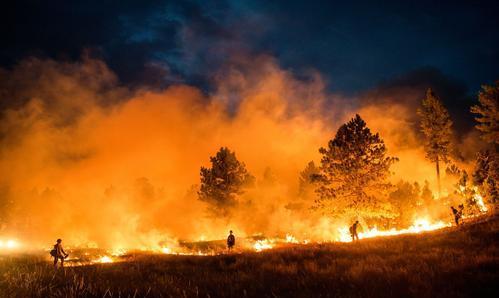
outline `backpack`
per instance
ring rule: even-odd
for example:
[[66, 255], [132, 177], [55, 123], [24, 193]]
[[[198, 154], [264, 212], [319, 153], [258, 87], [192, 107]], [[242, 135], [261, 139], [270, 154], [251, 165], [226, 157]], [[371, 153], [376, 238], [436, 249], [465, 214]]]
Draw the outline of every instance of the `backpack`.
[[55, 257], [57, 253], [55, 248], [50, 251], [50, 255], [53, 257]]
[[350, 226], [349, 229], [350, 234], [353, 234], [354, 231], [353, 226]]

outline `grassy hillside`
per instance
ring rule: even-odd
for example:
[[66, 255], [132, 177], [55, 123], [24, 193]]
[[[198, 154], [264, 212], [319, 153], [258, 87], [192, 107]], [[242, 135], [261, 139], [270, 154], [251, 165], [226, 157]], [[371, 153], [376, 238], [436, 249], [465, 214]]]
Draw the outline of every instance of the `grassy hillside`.
[[54, 273], [53, 266], [40, 258], [32, 256], [3, 257], [0, 263], [0, 297], [205, 297], [334, 297], [496, 297], [499, 293], [499, 220], [495, 218], [484, 222], [459, 228], [451, 228], [430, 233], [363, 240], [354, 244], [323, 244], [299, 245], [257, 253], [203, 257], [189, 256], [142, 255], [129, 262], [106, 264], [69, 268]]

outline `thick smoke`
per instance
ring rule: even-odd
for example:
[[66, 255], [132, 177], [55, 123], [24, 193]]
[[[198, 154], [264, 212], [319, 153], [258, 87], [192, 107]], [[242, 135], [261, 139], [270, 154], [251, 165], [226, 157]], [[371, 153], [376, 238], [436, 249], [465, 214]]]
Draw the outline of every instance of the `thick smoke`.
[[[310, 160], [320, 161], [318, 149], [334, 136], [336, 129], [356, 112], [366, 119], [369, 127], [385, 139], [390, 154], [400, 157], [400, 161], [394, 168], [394, 182], [402, 178], [411, 182], [428, 180], [433, 183], [434, 167], [425, 160], [414, 119], [414, 106], [404, 101], [369, 101], [370, 93], [361, 99], [344, 98], [327, 92], [319, 74], [312, 74], [307, 81], [296, 79], [290, 72], [280, 69], [272, 58], [265, 56], [250, 60], [239, 59], [216, 74], [214, 93], [208, 95], [193, 86], [173, 85], [158, 92], [140, 88], [131, 90], [120, 85], [116, 77], [102, 61], [86, 58], [75, 64], [30, 58], [23, 61], [11, 70], [1, 70], [0, 75], [1, 89], [0, 170], [1, 232], [38, 245], [50, 243], [59, 236], [72, 245], [139, 248], [157, 245], [163, 241], [217, 239], [223, 238], [230, 227], [241, 236], [263, 233], [270, 235], [290, 233], [319, 239], [333, 237], [335, 224], [305, 208], [298, 212], [285, 207], [297, 200], [299, 173]], [[229, 146], [257, 179], [257, 187], [244, 195], [245, 203], [231, 219], [215, 219], [208, 216], [205, 205], [196, 198], [200, 166], [209, 166], [209, 158], [222, 146]], [[425, 91], [409, 89], [399, 97], [406, 98], [409, 92], [419, 98]]]

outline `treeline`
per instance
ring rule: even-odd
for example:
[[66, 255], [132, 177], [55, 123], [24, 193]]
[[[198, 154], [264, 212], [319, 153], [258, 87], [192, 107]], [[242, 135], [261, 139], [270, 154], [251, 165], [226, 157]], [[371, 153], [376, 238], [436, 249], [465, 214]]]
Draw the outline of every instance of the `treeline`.
[[[401, 181], [395, 184], [390, 183], [391, 166], [398, 161], [397, 157], [388, 155], [386, 146], [380, 135], [372, 132], [361, 116], [357, 115], [338, 129], [334, 138], [329, 141], [326, 147], [320, 148], [321, 160], [319, 165], [309, 162], [299, 176], [299, 193], [297, 197], [303, 199], [303, 203], [289, 204], [290, 208], [307, 208], [334, 217], [340, 217], [348, 220], [359, 219], [370, 221], [384, 222], [388, 225], [408, 226], [416, 213], [430, 213], [436, 204], [449, 206], [451, 197], [465, 205], [467, 212], [476, 213], [484, 210], [481, 199], [494, 206], [498, 200], [499, 162], [498, 150], [499, 142], [499, 80], [493, 86], [484, 85], [478, 95], [478, 104], [471, 107], [471, 112], [475, 114], [477, 123], [476, 127], [485, 143], [484, 149], [477, 153], [473, 172], [469, 174], [454, 163], [451, 154], [454, 150], [452, 120], [447, 110], [439, 98], [432, 90], [428, 89], [417, 113], [420, 119], [420, 127], [424, 140], [424, 148], [427, 160], [435, 164], [435, 171], [437, 183], [437, 193], [434, 197], [427, 182], [421, 185], [415, 182]], [[239, 203], [239, 199], [247, 190], [255, 185], [255, 177], [248, 172], [244, 163], [238, 160], [235, 153], [223, 146], [210, 160], [212, 166], [208, 168], [202, 167], [200, 172], [201, 182], [198, 194], [200, 200], [206, 202], [212, 215], [219, 217], [229, 217]], [[453, 192], [443, 196], [441, 186], [441, 173], [444, 166], [447, 174], [456, 176], [458, 181]]]

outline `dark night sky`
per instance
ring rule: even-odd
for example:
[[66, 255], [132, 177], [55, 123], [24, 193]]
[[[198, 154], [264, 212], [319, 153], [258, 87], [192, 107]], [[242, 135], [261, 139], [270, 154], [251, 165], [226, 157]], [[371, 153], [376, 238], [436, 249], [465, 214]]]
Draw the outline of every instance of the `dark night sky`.
[[298, 75], [312, 69], [319, 70], [326, 80], [330, 90], [348, 94], [354, 94], [374, 87], [383, 82], [425, 69], [461, 84], [468, 94], [475, 94], [482, 83], [489, 83], [499, 78], [499, 19], [497, 15], [499, 4], [486, 1], [388, 1], [362, 3], [354, 1], [106, 1], [14, 1], [10, 4], [2, 4], [2, 46], [0, 52], [0, 65], [8, 68], [24, 57], [32, 55], [57, 59], [77, 60], [84, 49], [105, 60], [125, 84], [166, 84], [182, 82], [208, 88], [214, 72], [235, 55], [251, 55], [267, 54], [273, 56], [282, 67]]

